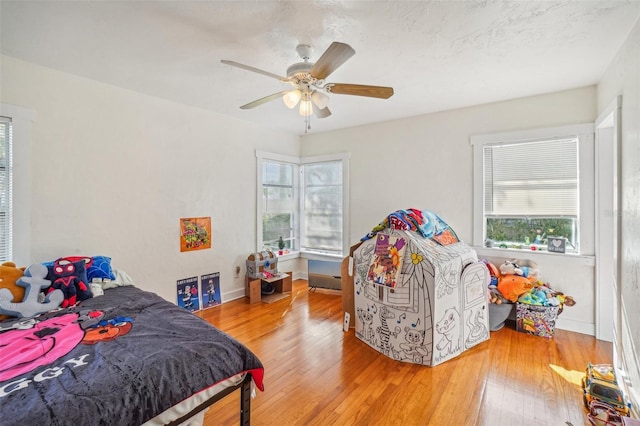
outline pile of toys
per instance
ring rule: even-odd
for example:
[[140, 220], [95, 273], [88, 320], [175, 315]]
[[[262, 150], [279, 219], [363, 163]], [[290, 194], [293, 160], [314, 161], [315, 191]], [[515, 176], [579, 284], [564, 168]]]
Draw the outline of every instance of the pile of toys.
[[630, 412], [631, 406], [630, 402], [619, 385], [617, 379], [614, 367], [609, 364], [593, 364], [589, 363], [586, 369], [586, 374], [582, 379], [583, 401], [585, 407], [588, 411], [588, 420], [593, 425], [604, 425], [611, 426], [632, 424], [631, 420], [628, 416]]
[[[518, 330], [546, 337], [553, 337], [556, 316], [561, 313], [565, 305], [572, 306], [576, 303], [573, 297], [565, 295], [561, 292], [555, 290], [548, 284], [539, 279], [539, 270], [536, 262], [512, 259], [506, 260], [497, 267], [487, 260], [483, 260], [489, 271], [491, 279], [488, 286], [488, 298], [490, 303], [495, 305], [508, 304], [516, 304], [516, 325]], [[492, 331], [501, 328], [501, 324], [496, 327], [492, 327]], [[490, 307], [490, 314], [498, 311]], [[502, 312], [508, 312], [508, 310], [501, 309]], [[501, 321], [506, 321], [506, 317]]]

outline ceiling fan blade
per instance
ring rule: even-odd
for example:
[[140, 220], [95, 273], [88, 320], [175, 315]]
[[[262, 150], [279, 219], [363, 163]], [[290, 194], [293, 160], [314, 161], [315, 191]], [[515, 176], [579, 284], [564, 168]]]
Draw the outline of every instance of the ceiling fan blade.
[[316, 106], [316, 105], [312, 103], [313, 108], [313, 112], [316, 117], [320, 119], [325, 118], [331, 115], [331, 111], [326, 107], [321, 109]]
[[240, 107], [242, 109], [250, 109], [261, 105], [273, 100], [277, 99], [281, 97], [285, 94], [289, 92], [287, 91], [283, 91], [281, 92], [275, 93], [251, 102]]
[[320, 80], [324, 79], [355, 54], [355, 50], [350, 46], [346, 44], [338, 42], [333, 42], [329, 47], [315, 63], [313, 67], [311, 68], [310, 73], [313, 77]]
[[323, 88], [330, 93], [340, 94], [361, 96], [378, 98], [387, 99], [394, 94], [393, 88], [389, 87], [365, 85], [334, 83], [329, 83]]
[[290, 81], [285, 77], [280, 76], [257, 68], [242, 64], [233, 61], [225, 60], [221, 60], [222, 63], [254, 72], [270, 77], [277, 79], [284, 82]]

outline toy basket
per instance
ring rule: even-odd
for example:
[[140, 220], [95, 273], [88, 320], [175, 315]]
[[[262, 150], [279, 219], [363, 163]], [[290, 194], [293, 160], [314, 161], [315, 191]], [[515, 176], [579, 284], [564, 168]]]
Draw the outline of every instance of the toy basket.
[[489, 317], [490, 331], [497, 331], [503, 328], [507, 319], [511, 316], [514, 308], [514, 304], [510, 303], [503, 303], [499, 304], [493, 303], [489, 303]]
[[517, 331], [548, 338], [552, 338], [554, 334], [555, 324], [557, 318], [559, 307], [553, 306], [545, 306], [531, 305], [520, 303], [516, 303], [516, 327]]

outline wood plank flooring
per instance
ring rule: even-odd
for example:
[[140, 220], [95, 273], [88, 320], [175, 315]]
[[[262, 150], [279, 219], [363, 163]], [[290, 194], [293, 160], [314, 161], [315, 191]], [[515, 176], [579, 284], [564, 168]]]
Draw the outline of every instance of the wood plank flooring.
[[[293, 283], [292, 297], [271, 304], [261, 303], [250, 305], [245, 298], [199, 312], [200, 316], [243, 343], [259, 357], [265, 366], [265, 389], [252, 400], [252, 425], [519, 425], [584, 425], [588, 423], [582, 400], [580, 381], [587, 363], [611, 363], [612, 345], [586, 335], [556, 329], [556, 337], [550, 340], [517, 332], [507, 327], [491, 334], [491, 339], [465, 352], [461, 356], [432, 368], [395, 361], [375, 351], [355, 337], [353, 328], [347, 334], [342, 331], [342, 301], [339, 293], [319, 290], [309, 292], [306, 281], [298, 280]], [[239, 424], [239, 392], [235, 392], [210, 408], [205, 417], [205, 426]]]

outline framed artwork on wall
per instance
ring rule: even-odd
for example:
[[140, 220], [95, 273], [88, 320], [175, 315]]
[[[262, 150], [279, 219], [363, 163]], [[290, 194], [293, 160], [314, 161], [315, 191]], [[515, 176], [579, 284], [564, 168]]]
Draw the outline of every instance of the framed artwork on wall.
[[196, 218], [180, 218], [180, 248], [181, 252], [207, 249], [211, 248], [211, 217], [198, 217]]

